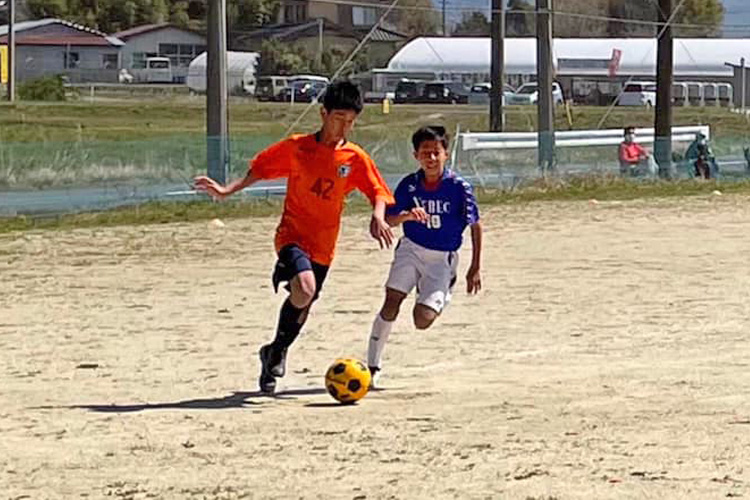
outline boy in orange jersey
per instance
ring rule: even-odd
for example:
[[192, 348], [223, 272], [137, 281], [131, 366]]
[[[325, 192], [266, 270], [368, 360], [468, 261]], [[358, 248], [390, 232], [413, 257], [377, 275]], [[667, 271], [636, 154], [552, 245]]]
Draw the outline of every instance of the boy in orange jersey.
[[276, 291], [280, 282], [287, 282], [288, 297], [281, 308], [275, 339], [260, 349], [261, 369], [259, 383], [260, 391], [271, 394], [275, 391], [277, 378], [284, 377], [287, 351], [299, 334], [306, 320], [312, 303], [317, 299], [333, 258], [345, 197], [356, 188], [366, 195], [374, 207], [369, 231], [382, 247], [390, 247], [394, 236], [385, 220], [385, 207], [395, 201], [371, 158], [358, 146], [345, 140], [363, 107], [362, 96], [357, 86], [345, 81], [331, 84], [326, 90], [321, 111], [322, 127], [316, 134], [291, 136], [259, 153], [251, 162], [247, 175], [224, 186], [207, 177], [195, 178], [195, 188], [217, 198], [223, 198], [264, 179], [288, 178], [287, 190], [282, 217], [276, 233], [275, 244], [278, 258], [272, 278]]

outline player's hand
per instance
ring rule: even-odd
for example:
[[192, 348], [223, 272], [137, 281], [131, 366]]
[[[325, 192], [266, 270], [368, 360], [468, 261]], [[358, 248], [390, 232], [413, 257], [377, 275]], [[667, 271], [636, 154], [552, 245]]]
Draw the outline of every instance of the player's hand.
[[423, 223], [427, 223], [429, 217], [426, 211], [421, 207], [415, 207], [410, 210], [407, 214], [409, 218], [407, 220], [417, 222]]
[[476, 294], [480, 291], [482, 287], [480, 269], [472, 266], [469, 269], [466, 276], [467, 284], [467, 294]]
[[211, 178], [204, 176], [199, 176], [194, 179], [194, 189], [200, 192], [204, 192], [213, 197], [214, 198], [221, 199], [225, 198], [227, 194], [224, 187]]
[[394, 238], [393, 233], [389, 225], [381, 218], [373, 216], [370, 225], [370, 235], [379, 242], [381, 249], [390, 248]]

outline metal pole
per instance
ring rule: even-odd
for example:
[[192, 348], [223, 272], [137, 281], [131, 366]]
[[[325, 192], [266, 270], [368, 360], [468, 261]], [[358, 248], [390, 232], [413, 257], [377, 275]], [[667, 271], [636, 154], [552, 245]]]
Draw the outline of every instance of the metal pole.
[[[671, 25], [665, 25], [660, 31], [660, 36], [658, 40], [657, 57], [657, 99], [655, 113], [655, 135], [654, 154], [659, 167], [659, 175], [663, 178], [672, 178], [672, 123], [673, 105], [672, 101], [673, 67], [673, 36]], [[667, 23], [672, 16], [673, 6], [672, 0], [659, 0], [659, 18], [661, 23]]]
[[537, 74], [538, 96], [538, 162], [543, 174], [555, 168], [554, 106], [552, 88], [554, 79], [553, 74], [552, 47], [552, 0], [537, 0]]
[[740, 82], [741, 80], [741, 95], [740, 100], [741, 110], [744, 114], [746, 108], [747, 88], [747, 79], [746, 64], [746, 60], [743, 56], [740, 61], [741, 71]]
[[317, 56], [318, 62], [318, 71], [322, 73], [322, 66], [323, 44], [323, 18], [318, 18], [318, 52]]
[[504, 124], [503, 91], [505, 79], [504, 57], [505, 25], [505, 0], [492, 0], [491, 27], [491, 77], [490, 100], [490, 130], [493, 132], [502, 132], [504, 129]]
[[7, 90], [7, 97], [9, 102], [14, 102], [15, 98], [16, 62], [15, 64], [16, 56], [15, 29], [15, 0], [9, 0], [8, 19], [8, 36], [7, 63], [8, 67]]
[[207, 146], [208, 176], [220, 183], [225, 184], [228, 176], [228, 131], [227, 118], [226, 49], [226, 0], [208, 0], [207, 29]]

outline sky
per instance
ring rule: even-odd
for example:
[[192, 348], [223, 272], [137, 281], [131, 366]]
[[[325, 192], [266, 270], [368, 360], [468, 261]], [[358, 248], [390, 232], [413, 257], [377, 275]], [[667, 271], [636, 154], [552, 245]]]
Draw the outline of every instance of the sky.
[[[750, 0], [724, 0], [725, 14], [725, 23], [724, 36], [730, 37], [733, 36], [750, 36]], [[745, 25], [747, 28], [739, 30], [726, 25]]]
[[[750, 0], [723, 0], [725, 11], [725, 23], [724, 36], [731, 37], [743, 36], [750, 37]], [[461, 17], [461, 11], [456, 9], [469, 9], [489, 12], [489, 7], [491, 0], [445, 0], [447, 8], [447, 19], [449, 26], [460, 21]], [[439, 11], [442, 7], [443, 0], [432, 0]], [[737, 25], [743, 25], [747, 28], [740, 29], [736, 28]], [[736, 27], [726, 26], [728, 25], [733, 25]]]

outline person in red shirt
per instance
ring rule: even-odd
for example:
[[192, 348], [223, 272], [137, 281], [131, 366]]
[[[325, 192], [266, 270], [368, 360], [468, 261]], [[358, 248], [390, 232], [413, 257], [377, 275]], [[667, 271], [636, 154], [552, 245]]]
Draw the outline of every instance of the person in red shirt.
[[654, 169], [655, 165], [649, 152], [639, 144], [635, 142], [635, 128], [631, 126], [624, 128], [624, 140], [619, 147], [619, 153], [620, 173], [623, 175], [640, 175], [644, 173], [655, 174]]
[[321, 110], [322, 126], [317, 133], [309, 135], [294, 135], [271, 146], [258, 154], [251, 162], [246, 176], [223, 186], [204, 175], [195, 179], [195, 188], [217, 198], [224, 198], [263, 179], [287, 178], [287, 189], [282, 216], [276, 232], [275, 245], [278, 256], [272, 279], [276, 291], [282, 281], [290, 293], [282, 307], [274, 340], [260, 348], [261, 370], [259, 385], [262, 392], [272, 394], [276, 388], [276, 379], [285, 375], [287, 351], [298, 336], [307, 318], [312, 303], [317, 299], [333, 259], [346, 195], [356, 189], [368, 197], [374, 208], [370, 224], [370, 232], [382, 248], [391, 246], [393, 235], [385, 219], [385, 206], [394, 203], [393, 196], [371, 158], [359, 147], [346, 139], [363, 107], [363, 102], [359, 87], [349, 82], [343, 81], [330, 84], [325, 93]]

